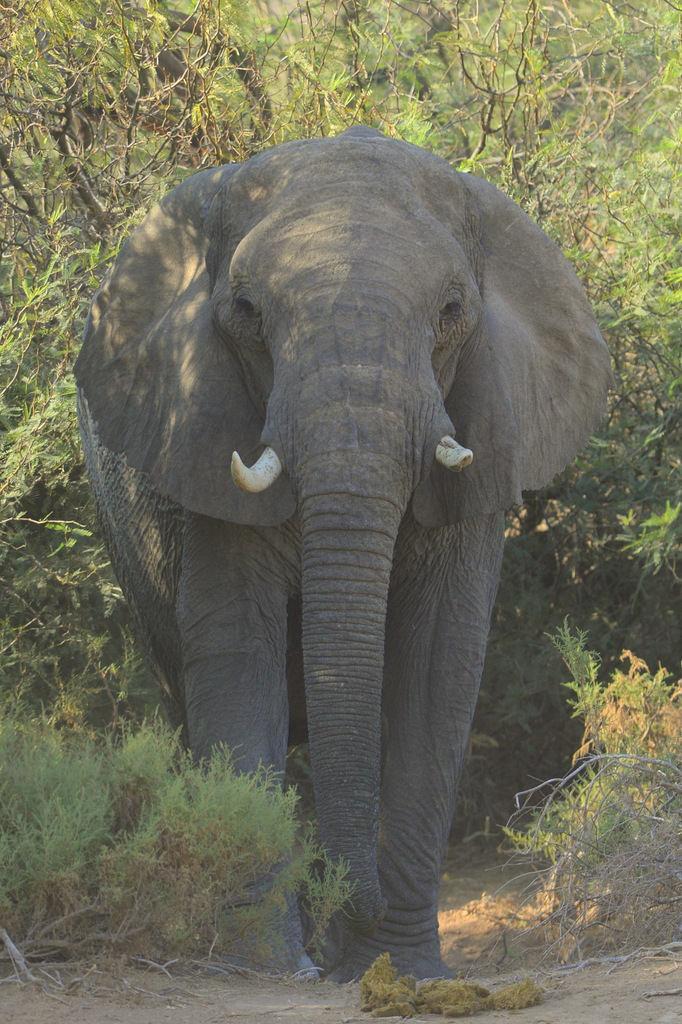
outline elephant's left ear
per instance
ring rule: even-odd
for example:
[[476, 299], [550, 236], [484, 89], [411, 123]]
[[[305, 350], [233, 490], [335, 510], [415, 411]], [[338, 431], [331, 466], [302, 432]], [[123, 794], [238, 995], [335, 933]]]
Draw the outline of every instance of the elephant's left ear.
[[456, 429], [457, 440], [475, 453], [473, 463], [457, 475], [435, 463], [428, 477], [415, 494], [412, 507], [417, 518], [426, 525], [435, 526], [507, 508], [522, 501], [522, 491], [537, 489], [549, 483], [587, 442], [605, 413], [607, 394], [613, 383], [608, 352], [582, 287], [567, 259], [548, 237], [511, 199], [483, 180], [467, 174], [457, 174], [459, 195], [471, 209], [468, 224], [478, 224], [478, 278], [484, 309], [476, 335], [466, 343], [459, 360], [455, 381], [446, 399], [446, 409]]

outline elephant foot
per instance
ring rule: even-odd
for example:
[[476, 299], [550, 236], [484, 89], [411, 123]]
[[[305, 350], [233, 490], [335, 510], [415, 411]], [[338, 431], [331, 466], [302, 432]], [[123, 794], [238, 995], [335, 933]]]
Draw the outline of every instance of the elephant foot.
[[329, 976], [331, 980], [341, 983], [358, 980], [382, 953], [389, 952], [392, 963], [400, 975], [410, 974], [418, 980], [433, 979], [451, 979], [455, 977], [454, 973], [442, 960], [438, 941], [425, 944], [410, 945], [408, 941], [397, 944], [393, 936], [390, 941], [382, 941], [380, 936], [376, 935], [369, 939], [352, 938], [348, 940], [340, 959]]
[[319, 981], [322, 975], [322, 968], [316, 967], [308, 955], [303, 951], [296, 962], [293, 974], [294, 979], [304, 981]]
[[268, 944], [249, 937], [244, 938], [240, 951], [227, 953], [204, 967], [205, 972], [224, 973], [237, 970], [277, 976], [285, 975], [296, 980], [318, 981], [322, 974], [322, 968], [316, 966], [304, 948], [301, 920], [296, 894], [291, 894], [287, 900], [285, 909], [275, 917], [269, 939], [270, 950], [267, 954]]

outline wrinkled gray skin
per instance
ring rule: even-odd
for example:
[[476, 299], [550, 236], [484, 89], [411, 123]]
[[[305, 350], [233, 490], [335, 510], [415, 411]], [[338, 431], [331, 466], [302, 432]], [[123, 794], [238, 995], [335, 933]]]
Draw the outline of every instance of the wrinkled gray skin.
[[[243, 771], [267, 763], [283, 773], [288, 736], [308, 724], [318, 821], [328, 853], [347, 860], [356, 889], [334, 978], [356, 978], [380, 952], [388, 950], [399, 969], [421, 977], [450, 974], [440, 958], [437, 924], [437, 883], [479, 683], [503, 548], [503, 511], [566, 466], [602, 417], [610, 376], [608, 355], [580, 285], [562, 254], [515, 204], [483, 180], [461, 173], [417, 147], [359, 127], [337, 137], [281, 145], [243, 164], [199, 173], [171, 192], [135, 230], [94, 299], [76, 372], [84, 447], [102, 529], [175, 723], [182, 724], [196, 757], [206, 757], [218, 743], [234, 748]], [[277, 482], [259, 494], [242, 493], [229, 476], [233, 449], [251, 466], [267, 444], [285, 467]], [[433, 460], [437, 444], [446, 433], [473, 450], [474, 462], [457, 475]], [[283, 924], [291, 964], [305, 965], [294, 907]]]

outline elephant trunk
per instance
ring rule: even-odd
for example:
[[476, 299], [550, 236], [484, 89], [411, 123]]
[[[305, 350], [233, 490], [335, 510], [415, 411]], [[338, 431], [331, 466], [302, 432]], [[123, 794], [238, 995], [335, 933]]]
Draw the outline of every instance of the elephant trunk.
[[350, 914], [359, 930], [372, 931], [385, 910], [377, 873], [380, 773], [381, 713], [386, 608], [395, 541], [407, 500], [407, 489], [396, 482], [397, 463], [389, 481], [380, 457], [336, 451], [306, 462], [317, 462], [318, 471], [305, 474], [300, 503], [302, 546], [303, 645], [312, 768], [321, 838], [331, 858], [343, 858], [350, 866], [350, 878], [355, 884]]

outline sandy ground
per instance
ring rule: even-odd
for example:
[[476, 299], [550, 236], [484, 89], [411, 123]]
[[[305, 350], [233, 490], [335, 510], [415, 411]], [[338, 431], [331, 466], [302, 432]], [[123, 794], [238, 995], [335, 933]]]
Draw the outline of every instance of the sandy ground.
[[[572, 972], [552, 970], [542, 966], [541, 949], [523, 933], [522, 921], [517, 920], [523, 884], [510, 869], [486, 865], [477, 854], [460, 847], [444, 874], [441, 898], [441, 929], [445, 961], [464, 977], [494, 989], [530, 975], [546, 990], [542, 1004], [522, 1011], [480, 1013], [475, 1017], [479, 1024], [497, 1024], [513, 1018], [523, 1024], [682, 1024], [682, 960], [642, 959], [614, 969], [603, 963]], [[302, 1024], [349, 1024], [372, 1019], [361, 1012], [358, 985], [296, 983], [233, 975], [217, 977], [165, 973], [155, 968], [146, 970], [125, 961], [50, 967], [51, 983], [35, 968], [46, 984], [19, 984], [5, 962], [0, 967], [0, 1023], [33, 1024], [47, 1020], [52, 1024], [159, 1024], [175, 1020], [188, 1024], [268, 1024], [280, 1021]], [[444, 1018], [426, 1015], [415, 1020], [436, 1021]]]

